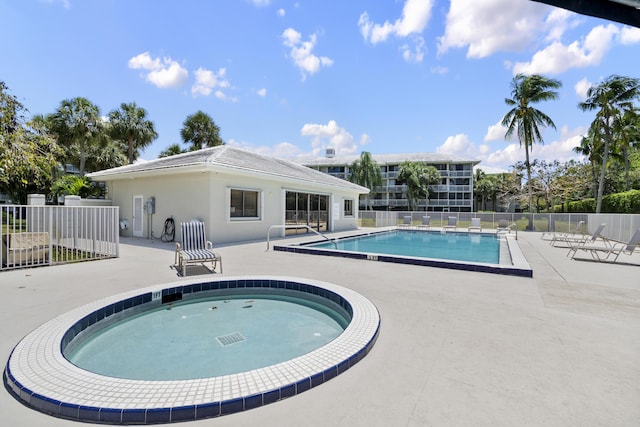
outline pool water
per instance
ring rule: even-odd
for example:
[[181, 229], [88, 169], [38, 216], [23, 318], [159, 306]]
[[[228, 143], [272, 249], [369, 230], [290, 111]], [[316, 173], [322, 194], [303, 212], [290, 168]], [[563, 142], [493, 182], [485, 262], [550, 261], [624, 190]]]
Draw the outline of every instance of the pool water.
[[408, 256], [472, 262], [498, 264], [500, 256], [500, 242], [495, 234], [467, 233], [449, 232], [445, 233], [426, 231], [397, 230], [393, 231], [336, 240], [331, 242], [314, 243], [308, 247], [380, 254]]
[[255, 297], [244, 295], [241, 299], [225, 298], [207, 299], [164, 306], [118, 322], [91, 336], [65, 353], [65, 357], [77, 366], [102, 375], [127, 379], [150, 380], [183, 380], [232, 374], [268, 366], [303, 355], [330, 342], [344, 331], [348, 321], [325, 306], [306, 300], [283, 296]]

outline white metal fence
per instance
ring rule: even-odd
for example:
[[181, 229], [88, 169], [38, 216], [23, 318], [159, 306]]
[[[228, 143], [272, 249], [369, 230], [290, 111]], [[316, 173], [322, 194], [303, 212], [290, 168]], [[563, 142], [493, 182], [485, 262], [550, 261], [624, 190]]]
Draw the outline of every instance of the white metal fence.
[[489, 229], [496, 228], [499, 220], [507, 220], [511, 224], [516, 224], [518, 230], [545, 232], [551, 231], [562, 232], [573, 231], [580, 221], [584, 221], [586, 225], [585, 233], [592, 233], [601, 222], [607, 224], [603, 232], [604, 236], [610, 239], [626, 243], [640, 226], [640, 214], [592, 214], [588, 213], [544, 214], [514, 213], [486, 213], [464, 212], [390, 211], [361, 211], [359, 213], [359, 225], [363, 227], [378, 227], [395, 226], [403, 223], [406, 216], [411, 216], [411, 222], [417, 225], [421, 223], [423, 216], [431, 216], [430, 225], [437, 227], [447, 223], [449, 217], [456, 217], [458, 221], [458, 226], [463, 229], [469, 225], [472, 218], [481, 218], [482, 227]]
[[1, 220], [0, 233], [0, 257], [1, 261], [0, 270], [38, 266], [119, 257], [119, 207], [71, 206], [1, 205], [0, 205]]

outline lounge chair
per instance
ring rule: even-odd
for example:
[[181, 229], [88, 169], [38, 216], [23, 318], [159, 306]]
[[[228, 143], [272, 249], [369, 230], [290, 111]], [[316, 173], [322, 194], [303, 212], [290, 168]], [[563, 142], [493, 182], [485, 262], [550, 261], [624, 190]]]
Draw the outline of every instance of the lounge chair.
[[550, 244], [557, 247], [559, 243], [565, 243], [564, 247], [568, 246], [571, 247], [578, 245], [585, 244], [590, 241], [595, 242], [598, 238], [602, 238], [601, 234], [604, 228], [607, 224], [602, 222], [596, 229], [592, 235], [586, 234], [571, 234], [559, 235], [555, 237], [551, 240]]
[[473, 218], [472, 217], [471, 222], [468, 228], [468, 231], [475, 230], [482, 231], [481, 220], [481, 218]]
[[182, 235], [182, 245], [176, 242], [175, 259], [175, 264], [183, 277], [186, 276], [186, 266], [189, 264], [200, 264], [206, 267], [205, 263], [211, 262], [211, 266], [210, 271], [214, 273], [218, 262], [220, 265], [220, 273], [222, 273], [222, 258], [220, 254], [213, 251], [213, 245], [210, 241], [206, 240], [205, 224], [203, 222], [193, 221], [195, 222], [180, 223]]
[[612, 262], [616, 262], [619, 256], [622, 254], [632, 255], [640, 245], [640, 228], [635, 231], [635, 232], [628, 243], [624, 244], [619, 242], [609, 245], [602, 246], [592, 245], [580, 245], [572, 246], [570, 252], [573, 251], [572, 259], [574, 259], [578, 251], [585, 251], [590, 253], [593, 259], [600, 261], [606, 261], [611, 257], [613, 257]]
[[451, 216], [449, 218], [448, 216], [448, 221], [447, 225], [444, 225], [443, 228], [444, 230], [451, 229], [456, 230], [457, 226], [457, 217]]
[[549, 240], [553, 241], [554, 239], [558, 240], [564, 237], [574, 237], [586, 234], [584, 229], [585, 225], [585, 221], [580, 221], [575, 225], [574, 229], [568, 232], [551, 232], [553, 231], [545, 232], [541, 233], [541, 239], [545, 240]]
[[496, 229], [496, 233], [505, 232], [510, 233], [511, 231], [512, 230], [508, 220], [504, 219], [500, 219], [499, 221], [498, 219], [498, 224]]
[[412, 217], [410, 216], [405, 216], [403, 217], [403, 221], [399, 226], [399, 227], [404, 228], [409, 228], [411, 225], [412, 221]]
[[429, 216], [424, 216], [423, 215], [421, 224], [417, 227], [422, 228], [429, 229], [431, 228], [431, 224], [430, 223], [431, 217]]

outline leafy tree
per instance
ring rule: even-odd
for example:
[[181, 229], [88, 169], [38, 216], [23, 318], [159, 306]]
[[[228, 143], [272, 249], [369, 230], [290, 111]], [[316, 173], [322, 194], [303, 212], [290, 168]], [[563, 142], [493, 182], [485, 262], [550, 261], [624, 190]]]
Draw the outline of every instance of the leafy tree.
[[428, 200], [429, 196], [429, 186], [436, 184], [440, 181], [440, 173], [434, 166], [428, 165], [422, 162], [416, 162], [406, 161], [401, 164], [397, 180], [406, 184], [407, 188], [407, 197], [411, 210], [417, 210], [418, 203], [419, 199], [423, 198]]
[[119, 109], [112, 110], [109, 114], [110, 132], [112, 138], [125, 142], [127, 146], [128, 161], [131, 165], [138, 156], [138, 151], [143, 149], [151, 144], [159, 136], [155, 130], [153, 122], [147, 119], [147, 112], [144, 108], [138, 107], [135, 102], [132, 103], [122, 103]]
[[98, 107], [87, 99], [81, 97], [77, 97], [72, 99], [63, 100], [55, 112], [47, 118], [53, 132], [58, 137], [58, 143], [67, 148], [67, 156], [69, 159], [78, 160], [80, 174], [84, 176], [88, 146], [97, 142], [99, 137], [104, 137], [103, 125], [100, 115], [100, 111]]
[[181, 137], [184, 143], [191, 144], [190, 150], [192, 151], [201, 149], [207, 147], [213, 147], [225, 144], [219, 136], [220, 130], [211, 117], [202, 111], [197, 112], [188, 116], [183, 123], [183, 127], [181, 130]]
[[81, 177], [73, 175], [63, 175], [54, 182], [51, 188], [51, 194], [56, 197], [62, 195], [77, 195], [85, 198], [93, 195], [97, 195], [102, 191], [98, 188], [93, 186], [91, 180], [86, 177]]
[[366, 208], [370, 210], [369, 198], [370, 194], [375, 194], [377, 187], [381, 186], [383, 182], [380, 167], [369, 152], [363, 151], [361, 154], [359, 159], [354, 161], [350, 166], [351, 173], [349, 177], [349, 181], [370, 189], [371, 193], [366, 195]]
[[615, 128], [620, 125], [624, 113], [634, 109], [633, 102], [640, 94], [640, 80], [628, 77], [612, 75], [597, 85], [590, 87], [587, 93], [587, 99], [579, 104], [579, 108], [584, 111], [596, 111], [596, 117], [592, 126], [602, 131], [604, 144], [602, 160], [596, 202], [596, 214], [601, 212], [608, 158], [614, 145], [614, 136]]
[[630, 150], [635, 146], [640, 143], [640, 116], [637, 109], [633, 108], [623, 112], [620, 120], [614, 123], [614, 127], [616, 146], [614, 151], [615, 157], [624, 167], [625, 182], [624, 191], [628, 191], [631, 189], [630, 172]]
[[0, 192], [8, 195], [14, 202], [23, 204], [27, 202], [27, 194], [47, 191], [53, 179], [58, 162], [57, 157], [61, 152], [54, 139], [47, 134], [37, 122], [24, 124], [24, 116], [27, 111], [23, 104], [19, 102], [17, 98], [8, 92], [8, 88], [4, 82], [0, 82]]
[[185, 152], [180, 146], [179, 144], [172, 144], [160, 153], [158, 157], [161, 158], [183, 153]]
[[583, 136], [579, 146], [574, 147], [573, 151], [586, 157], [589, 161], [592, 181], [592, 189], [594, 200], [597, 196], [598, 178], [598, 169], [602, 161], [602, 147], [603, 149], [602, 139], [600, 133], [596, 127], [590, 126], [589, 130], [586, 136]]
[[508, 139], [516, 132], [521, 147], [524, 146], [525, 152], [525, 166], [527, 173], [527, 177], [529, 193], [529, 208], [533, 207], [533, 192], [531, 178], [531, 171], [530, 152], [534, 143], [538, 142], [542, 144], [543, 140], [540, 126], [556, 128], [551, 118], [541, 111], [531, 106], [531, 104], [549, 100], [554, 100], [558, 98], [558, 92], [552, 89], [561, 88], [562, 82], [535, 74], [531, 75], [517, 74], [511, 82], [511, 98], [506, 98], [505, 103], [513, 108], [502, 118], [502, 125], [507, 128], [504, 138]]

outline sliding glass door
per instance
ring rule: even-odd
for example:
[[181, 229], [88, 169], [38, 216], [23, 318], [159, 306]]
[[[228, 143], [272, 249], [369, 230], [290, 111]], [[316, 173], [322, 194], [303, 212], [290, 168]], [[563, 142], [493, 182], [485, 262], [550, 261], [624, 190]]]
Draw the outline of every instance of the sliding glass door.
[[286, 235], [307, 233], [311, 232], [304, 226], [308, 226], [320, 232], [327, 231], [328, 227], [328, 214], [329, 196], [318, 194], [287, 191], [286, 196], [286, 202], [285, 225], [287, 224]]

